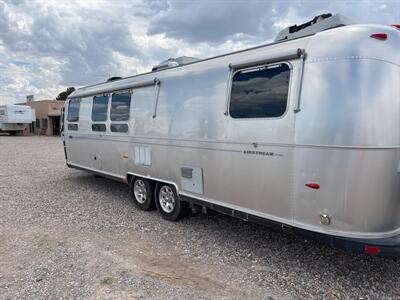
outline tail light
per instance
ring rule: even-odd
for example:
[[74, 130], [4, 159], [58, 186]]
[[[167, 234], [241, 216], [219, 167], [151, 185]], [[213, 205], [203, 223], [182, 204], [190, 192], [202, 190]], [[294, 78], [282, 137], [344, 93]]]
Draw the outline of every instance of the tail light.
[[317, 183], [308, 183], [304, 185], [307, 187], [313, 189], [319, 189], [320, 187], [321, 186]]
[[386, 40], [387, 38], [387, 34], [385, 33], [373, 33], [375, 34], [371, 34], [370, 37], [373, 38], [380, 40]]
[[382, 250], [378, 247], [369, 245], [365, 245], [364, 250], [365, 253], [370, 254], [379, 254], [381, 251]]
[[389, 25], [395, 28], [400, 30], [400, 24], [391, 24], [393, 25]]

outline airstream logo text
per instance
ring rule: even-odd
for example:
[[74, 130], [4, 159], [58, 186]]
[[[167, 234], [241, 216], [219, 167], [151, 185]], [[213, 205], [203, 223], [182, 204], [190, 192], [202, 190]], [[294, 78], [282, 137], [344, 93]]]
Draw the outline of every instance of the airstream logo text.
[[275, 155], [274, 152], [259, 151], [245, 150], [242, 152], [245, 154], [257, 155], [266, 156], [273, 156]]

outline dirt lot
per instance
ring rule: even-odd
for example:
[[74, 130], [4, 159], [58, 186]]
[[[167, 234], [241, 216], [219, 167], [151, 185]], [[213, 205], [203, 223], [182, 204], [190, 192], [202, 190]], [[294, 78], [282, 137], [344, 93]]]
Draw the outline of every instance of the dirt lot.
[[64, 298], [83, 299], [168, 299], [234, 299], [351, 298], [370, 299], [400, 297], [400, 263], [394, 260], [371, 257], [330, 248], [328, 246], [214, 213], [207, 215], [192, 215], [179, 222], [173, 223], [162, 220], [155, 211], [147, 212], [137, 211], [129, 201], [128, 186], [66, 167], [60, 139], [43, 137], [18, 137], [0, 136], [0, 299], [59, 299]]

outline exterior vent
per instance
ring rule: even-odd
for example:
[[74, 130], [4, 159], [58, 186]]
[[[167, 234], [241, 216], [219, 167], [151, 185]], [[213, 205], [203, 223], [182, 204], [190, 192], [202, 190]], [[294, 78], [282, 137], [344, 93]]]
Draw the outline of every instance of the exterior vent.
[[279, 32], [275, 39], [275, 42], [279, 41], [288, 40], [310, 35], [315, 33], [334, 28], [348, 25], [357, 24], [352, 20], [339, 14], [333, 15], [329, 13], [317, 16], [312, 20], [300, 25], [294, 25], [286, 28]]
[[199, 59], [192, 57], [185, 56], [181, 56], [181, 57], [174, 58], [170, 58], [153, 67], [152, 70], [153, 71], [157, 71], [161, 70], [175, 67], [191, 63], [199, 60]]
[[122, 79], [122, 77], [111, 77], [109, 78], [108, 78], [106, 82], [108, 82], [116, 80]]

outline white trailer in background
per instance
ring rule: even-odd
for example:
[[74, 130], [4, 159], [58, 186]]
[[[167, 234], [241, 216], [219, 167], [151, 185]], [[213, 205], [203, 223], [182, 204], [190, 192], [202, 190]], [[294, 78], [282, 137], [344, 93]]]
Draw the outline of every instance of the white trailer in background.
[[3, 132], [8, 133], [11, 135], [15, 135], [18, 133], [22, 133], [25, 128], [26, 128], [28, 124], [32, 123], [35, 119], [35, 112], [30, 106], [16, 105], [4, 105], [0, 107], [0, 133]]

